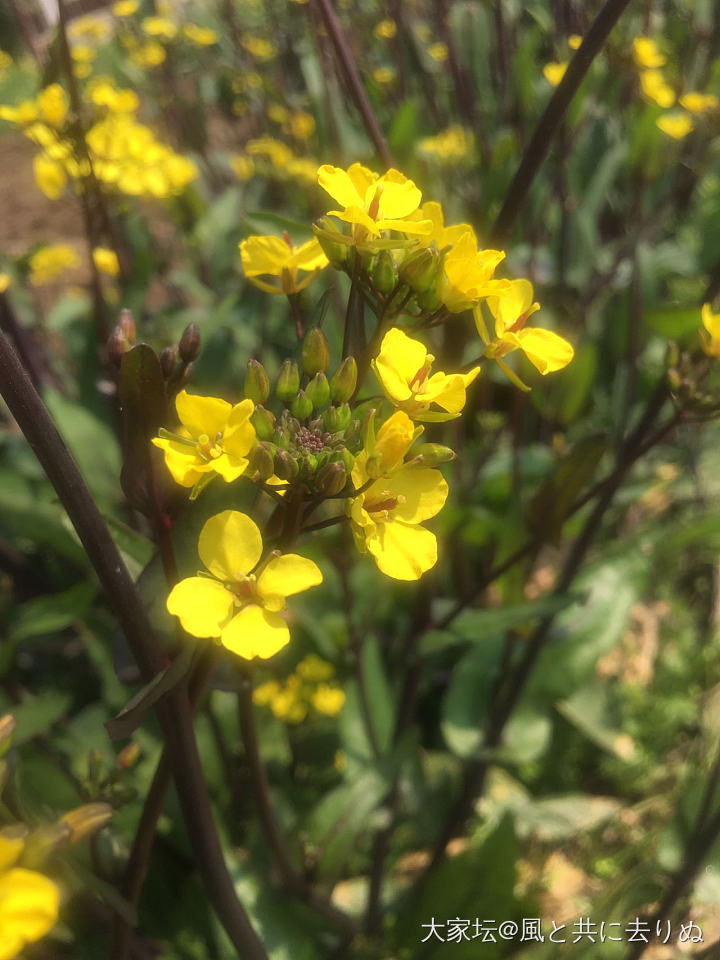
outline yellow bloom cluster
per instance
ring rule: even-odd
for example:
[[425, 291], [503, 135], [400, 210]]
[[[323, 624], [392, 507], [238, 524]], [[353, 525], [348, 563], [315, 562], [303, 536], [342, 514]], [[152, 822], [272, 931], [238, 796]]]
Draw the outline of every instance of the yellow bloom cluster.
[[469, 155], [472, 149], [472, 137], [461, 125], [453, 125], [435, 136], [421, 139], [418, 144], [418, 150], [422, 153], [431, 156], [437, 160], [445, 163], [457, 161], [464, 159]]
[[[237, 154], [231, 160], [231, 166], [241, 180], [247, 180], [255, 173], [279, 180], [293, 180], [305, 186], [317, 183], [318, 163], [312, 157], [296, 156], [288, 145], [271, 137], [263, 137], [248, 141], [245, 154]], [[288, 114], [284, 120], [289, 130], [295, 129], [294, 135], [298, 139], [306, 139], [314, 129], [314, 120], [310, 114], [299, 112], [292, 115]]]
[[275, 717], [290, 724], [301, 724], [312, 712], [327, 716], [335, 716], [341, 711], [346, 699], [343, 689], [332, 681], [336, 672], [333, 665], [314, 654], [308, 654], [297, 666], [295, 672], [290, 674], [283, 683], [276, 680], [266, 681], [255, 688], [252, 699], [257, 706], [268, 706]]
[[74, 248], [66, 244], [55, 244], [45, 246], [36, 251], [29, 259], [30, 272], [29, 279], [32, 286], [40, 286], [55, 281], [65, 270], [77, 268], [80, 264], [80, 259]]
[[86, 134], [84, 148], [76, 142], [68, 125], [68, 100], [64, 90], [58, 83], [41, 90], [35, 101], [25, 101], [14, 107], [0, 106], [0, 118], [8, 120], [21, 127], [26, 136], [43, 150], [34, 160], [35, 181], [49, 198], [58, 198], [70, 180], [80, 190], [91, 175], [110, 189], [127, 195], [163, 198], [181, 193], [198, 174], [194, 163], [157, 139], [153, 131], [134, 117], [140, 103], [134, 91], [115, 87], [110, 80], [98, 79], [87, 86], [85, 93], [86, 106], [95, 113], [95, 119]]

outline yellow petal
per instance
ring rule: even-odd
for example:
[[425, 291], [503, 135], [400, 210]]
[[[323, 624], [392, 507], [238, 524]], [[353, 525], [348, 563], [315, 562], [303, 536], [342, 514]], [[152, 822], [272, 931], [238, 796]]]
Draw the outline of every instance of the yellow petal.
[[530, 361], [543, 375], [562, 369], [570, 363], [574, 355], [574, 350], [570, 343], [556, 333], [540, 328], [521, 329], [517, 334], [506, 334], [506, 339], [513, 341], [523, 350]]
[[432, 223], [429, 221], [415, 221], [408, 219], [384, 218], [376, 221], [376, 228], [380, 230], [394, 230], [408, 234], [422, 236], [430, 236], [432, 229]]
[[189, 634], [198, 637], [217, 637], [221, 635], [222, 627], [232, 614], [234, 607], [232, 594], [218, 581], [205, 577], [191, 577], [181, 581], [173, 587], [167, 600], [167, 608], [170, 613], [179, 617], [183, 627]]
[[[322, 165], [318, 170], [318, 183], [331, 197], [344, 207], [357, 206], [362, 206], [365, 190], [359, 193], [349, 173], [337, 167], [329, 165]], [[359, 163], [353, 167], [360, 167]]]
[[[3, 935], [3, 941], [0, 951], [7, 948], [7, 943], [19, 943], [20, 949], [27, 943], [34, 942], [46, 934], [54, 925], [57, 919], [60, 900], [60, 889], [50, 880], [42, 874], [22, 868], [14, 868], [0, 875], [0, 929]], [[5, 953], [9, 957], [15, 954]]]
[[711, 304], [707, 303], [702, 306], [701, 317], [703, 325], [713, 340], [720, 339], [720, 313], [713, 315]]
[[422, 574], [433, 567], [437, 560], [437, 543], [434, 534], [420, 526], [407, 524], [398, 521], [378, 525], [372, 533], [366, 532], [365, 538], [367, 547], [374, 557], [380, 570], [393, 579], [411, 581], [419, 579]]
[[[410, 394], [409, 385], [426, 361], [427, 351], [424, 345], [420, 342], [411, 338], [398, 328], [391, 328], [383, 339], [380, 352], [375, 362], [383, 386], [387, 377], [388, 388], [394, 390], [400, 399], [406, 399]], [[400, 382], [404, 382], [409, 391], [402, 396]]]
[[273, 656], [289, 642], [290, 637], [286, 621], [276, 613], [267, 611], [254, 604], [243, 608], [222, 631], [221, 642], [230, 651], [246, 659], [258, 658], [267, 659]]
[[439, 371], [428, 379], [421, 390], [416, 393], [416, 401], [423, 403], [429, 403], [434, 402], [450, 413], [457, 414], [461, 412], [466, 402], [466, 381], [462, 374], [447, 375]]
[[290, 265], [294, 266], [298, 269], [302, 269], [308, 271], [324, 267], [328, 264], [328, 260], [316, 237], [303, 244], [295, 251], [290, 259]]
[[389, 473], [401, 463], [415, 436], [415, 426], [411, 419], [404, 411], [398, 410], [383, 424], [378, 431], [372, 453], [377, 468], [376, 473]]
[[176, 482], [185, 487], [192, 487], [207, 471], [193, 449], [174, 440], [161, 438], [153, 438], [153, 444], [163, 450], [167, 467]]
[[281, 271], [292, 255], [292, 249], [284, 239], [274, 236], [252, 236], [240, 243], [240, 250], [243, 269], [246, 277], [251, 278], [262, 274], [279, 275]]
[[533, 291], [532, 284], [526, 279], [510, 280], [498, 285], [498, 295], [487, 297], [487, 304], [496, 321], [496, 336], [502, 337], [505, 331], [515, 323], [521, 315], [530, 309], [533, 301]]
[[385, 481], [379, 481], [389, 489], [391, 497], [398, 497], [404, 499], [392, 510], [391, 520], [397, 519], [410, 524], [417, 524], [434, 516], [442, 509], [448, 494], [448, 485], [441, 473], [437, 469], [412, 467], [408, 466], [398, 471]]
[[252, 400], [247, 399], [234, 406], [229, 415], [226, 428], [223, 435], [222, 444], [223, 450], [232, 458], [244, 457], [250, 450], [255, 441], [256, 436], [255, 431], [250, 419], [254, 411], [254, 404]]
[[283, 609], [285, 605], [284, 601], [287, 596], [304, 591], [321, 583], [323, 579], [321, 571], [313, 561], [294, 554], [286, 554], [271, 559], [263, 569], [258, 578], [257, 589], [265, 608], [272, 611]]
[[234, 510], [226, 510], [210, 518], [204, 525], [199, 537], [198, 552], [201, 559], [209, 571], [222, 581], [239, 580], [247, 574], [257, 565], [262, 553], [262, 539], [259, 529], [249, 516]]
[[219, 457], [211, 461], [209, 465], [212, 467], [213, 471], [217, 473], [228, 483], [233, 482], [245, 473], [249, 462], [247, 458], [231, 456], [225, 453]]
[[[374, 186], [381, 186], [380, 207], [382, 218], [403, 219], [416, 210], [420, 203], [422, 194], [413, 181], [408, 179], [396, 169], [389, 169]], [[366, 204], [373, 198], [366, 193]], [[373, 191], [372, 186], [368, 192]]]
[[183, 389], [176, 398], [176, 410], [181, 423], [186, 427], [194, 439], [205, 433], [213, 440], [217, 433], [224, 431], [232, 408], [228, 401], [217, 398], [190, 395]]

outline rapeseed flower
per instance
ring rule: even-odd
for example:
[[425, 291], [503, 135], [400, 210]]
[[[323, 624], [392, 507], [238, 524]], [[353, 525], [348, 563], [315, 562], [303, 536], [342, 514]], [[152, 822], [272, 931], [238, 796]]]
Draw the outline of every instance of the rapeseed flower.
[[558, 86], [564, 75], [568, 65], [567, 61], [561, 62], [548, 62], [543, 68], [543, 74], [546, 80], [554, 87]]
[[[437, 542], [435, 536], [420, 524], [436, 515], [444, 505], [448, 492], [447, 484], [439, 471], [402, 462], [417, 432], [411, 420], [403, 411], [396, 411], [380, 429], [372, 449], [365, 448], [356, 458], [351, 478], [356, 489], [363, 487], [373, 476], [377, 478], [360, 494], [352, 499], [348, 508], [354, 540], [361, 553], [369, 552], [374, 558], [380, 570], [391, 578], [410, 581], [416, 580], [437, 563]], [[388, 475], [377, 476], [384, 469]]]
[[704, 352], [709, 356], [720, 358], [720, 313], [714, 314], [712, 310], [711, 304], [707, 303], [702, 306], [701, 318], [704, 329], [700, 331], [701, 345]]
[[685, 109], [696, 116], [712, 109], [716, 109], [720, 102], [715, 94], [705, 94], [698, 92], [690, 91], [679, 98], [679, 103]]
[[272, 657], [289, 642], [289, 629], [280, 612], [286, 608], [286, 597], [322, 583], [322, 573], [314, 562], [295, 554], [273, 554], [266, 562], [260, 563], [263, 551], [262, 536], [256, 524], [246, 515], [237, 511], [227, 510], [207, 520], [201, 532], [197, 551], [210, 576], [200, 575], [182, 580], [172, 590], [166, 603], [170, 614], [178, 616], [185, 630], [194, 636], [219, 638], [223, 646], [245, 659]]
[[[466, 390], [480, 372], [479, 366], [465, 374], [446, 374], [440, 371], [429, 375], [434, 358], [419, 341], [412, 339], [399, 329], [393, 327], [384, 337], [379, 354], [371, 363], [384, 392], [391, 402], [413, 419], [421, 421], [449, 420], [459, 416], [466, 402]], [[432, 404], [439, 406], [444, 412], [429, 410]]]
[[184, 389], [176, 397], [176, 410], [181, 426], [177, 433], [163, 432], [161, 436], [153, 439], [153, 444], [164, 451], [166, 465], [177, 483], [185, 487], [193, 487], [202, 481], [208, 481], [217, 473], [228, 483], [238, 479], [245, 471], [248, 465], [247, 455], [255, 441], [255, 431], [249, 419], [255, 409], [252, 400], [244, 400], [234, 406], [222, 399], [189, 395]]
[[210, 46], [218, 43], [219, 37], [217, 33], [210, 28], [204, 27], [194, 24], [186, 24], [183, 28], [183, 34], [193, 43], [197, 46]]
[[76, 251], [70, 246], [66, 244], [53, 244], [41, 248], [32, 255], [29, 260], [30, 272], [29, 280], [32, 285], [37, 286], [52, 282], [58, 278], [65, 270], [75, 268], [80, 265], [80, 259]]
[[459, 313], [474, 306], [477, 302], [495, 289], [494, 272], [499, 263], [505, 258], [505, 252], [492, 249], [478, 249], [477, 239], [472, 229], [468, 229], [459, 237], [443, 260], [444, 273], [443, 280], [439, 294], [443, 303], [451, 313]]
[[690, 133], [694, 128], [694, 124], [692, 118], [686, 113], [675, 112], [666, 114], [656, 119], [656, 125], [667, 135], [676, 140], [682, 139]]
[[391, 39], [395, 37], [397, 33], [397, 23], [392, 19], [388, 18], [377, 23], [373, 30], [373, 34], [376, 39]]
[[[298, 292], [306, 287], [320, 270], [328, 264], [328, 260], [317, 239], [314, 238], [298, 247], [293, 246], [286, 233], [284, 239], [274, 236], [252, 236], [241, 242], [239, 246], [244, 273], [250, 282], [261, 289], [274, 294], [286, 294]], [[277, 277], [280, 281], [280, 287], [259, 279], [261, 275]], [[299, 281], [297, 275], [300, 270], [308, 272], [308, 276]]]
[[93, 249], [93, 259], [96, 267], [99, 272], [112, 276], [117, 276], [120, 271], [120, 266], [118, 258], [114, 250], [101, 247]]
[[6, 832], [0, 834], [0, 960], [10, 960], [15, 957], [28, 945], [37, 941], [47, 934], [57, 921], [60, 901], [60, 891], [56, 884], [41, 873], [16, 866], [24, 848], [24, 839]]
[[428, 48], [428, 53], [432, 59], [438, 62], [443, 62], [447, 60], [449, 51], [447, 45], [443, 42], [438, 42], [431, 44]]
[[475, 308], [474, 315], [478, 331], [485, 345], [485, 355], [496, 360], [501, 368], [511, 380], [523, 389], [528, 389], [505, 364], [502, 357], [517, 349], [521, 349], [542, 375], [562, 369], [572, 360], [574, 353], [572, 346], [563, 338], [551, 331], [539, 328], [526, 328], [525, 324], [531, 315], [541, 308], [533, 299], [533, 287], [527, 279], [497, 281], [494, 294], [487, 296], [487, 305], [495, 320], [495, 337], [490, 337], [479, 306]]
[[633, 57], [637, 66], [644, 69], [656, 69], [665, 65], [668, 59], [658, 50], [656, 42], [649, 37], [639, 36], [633, 39]]
[[666, 82], [660, 70], [654, 69], [643, 70], [640, 75], [640, 82], [642, 90], [645, 96], [663, 108], [669, 108], [675, 103], [676, 97], [674, 91]]
[[327, 213], [362, 229], [373, 237], [379, 237], [383, 230], [393, 230], [407, 234], [423, 236], [430, 232], [431, 224], [426, 221], [413, 220], [411, 216], [419, 207], [422, 195], [414, 182], [395, 169], [391, 169], [381, 176], [358, 163], [354, 163], [346, 170], [329, 165], [323, 165], [317, 170], [319, 184], [332, 198], [342, 205], [343, 210], [332, 210]]

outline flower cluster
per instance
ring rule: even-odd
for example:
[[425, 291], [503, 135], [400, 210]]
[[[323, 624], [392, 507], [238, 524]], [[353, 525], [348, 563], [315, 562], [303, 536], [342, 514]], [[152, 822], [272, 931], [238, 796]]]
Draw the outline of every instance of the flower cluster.
[[90, 178], [94, 178], [108, 189], [125, 195], [163, 198], [181, 193], [197, 175], [195, 164], [159, 140], [151, 129], [137, 120], [138, 98], [132, 90], [117, 88], [110, 80], [98, 79], [88, 84], [84, 96], [84, 105], [92, 119], [83, 138], [78, 139], [77, 128], [70, 113], [68, 98], [62, 86], [56, 83], [41, 90], [35, 100], [26, 100], [15, 106], [0, 106], [0, 118], [8, 120], [21, 128], [27, 137], [42, 149], [34, 161], [36, 183], [49, 198], [59, 198], [69, 180], [82, 192]]
[[346, 697], [340, 686], [333, 682], [335, 667], [315, 654], [309, 654], [300, 661], [295, 670], [287, 676], [283, 682], [274, 679], [263, 682], [256, 687], [253, 693], [253, 702], [259, 706], [267, 706], [276, 718], [293, 725], [301, 723], [311, 714], [335, 717], [343, 707]]

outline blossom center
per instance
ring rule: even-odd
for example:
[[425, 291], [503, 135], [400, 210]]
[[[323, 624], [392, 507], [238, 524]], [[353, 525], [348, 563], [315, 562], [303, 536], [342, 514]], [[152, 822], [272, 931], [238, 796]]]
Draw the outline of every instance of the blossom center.
[[196, 448], [201, 459], [207, 462], [213, 459], [218, 459], [223, 453], [223, 449], [221, 444], [223, 436], [222, 431], [218, 431], [213, 440], [206, 434], [201, 434], [197, 439], [196, 444]]
[[254, 574], [244, 575], [237, 573], [235, 579], [228, 584], [228, 588], [232, 594], [236, 603], [242, 606], [257, 601], [257, 580]]

